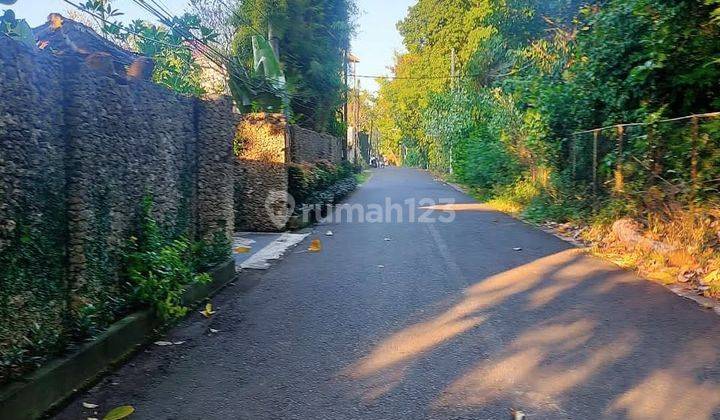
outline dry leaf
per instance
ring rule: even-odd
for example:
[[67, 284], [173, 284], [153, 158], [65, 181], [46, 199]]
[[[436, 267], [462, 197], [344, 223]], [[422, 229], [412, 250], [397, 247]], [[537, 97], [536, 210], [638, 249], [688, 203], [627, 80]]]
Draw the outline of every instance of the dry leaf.
[[103, 419], [104, 420], [119, 420], [124, 419], [134, 413], [135, 409], [131, 406], [121, 406], [114, 409], [107, 413]]
[[204, 310], [200, 312], [203, 315], [207, 318], [209, 318], [217, 312], [213, 310], [213, 308], [212, 303], [207, 303]]
[[512, 410], [513, 420], [524, 420], [526, 417], [525, 413], [523, 411], [517, 410]]
[[252, 248], [247, 246], [239, 246], [235, 248], [235, 252], [239, 254], [243, 254], [248, 253], [250, 252]]
[[94, 409], [99, 407], [99, 405], [85, 402], [82, 403], [82, 404], [84, 408], [89, 409]]
[[322, 250], [322, 246], [320, 240], [318, 239], [314, 239], [316, 240], [312, 240], [309, 248], [308, 249], [309, 252], [319, 252]]

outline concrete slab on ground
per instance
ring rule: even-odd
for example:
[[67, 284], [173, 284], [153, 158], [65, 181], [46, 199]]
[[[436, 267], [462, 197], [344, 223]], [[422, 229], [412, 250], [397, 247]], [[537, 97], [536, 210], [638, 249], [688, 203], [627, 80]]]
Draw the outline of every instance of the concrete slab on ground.
[[[270, 267], [270, 261], [279, 260], [291, 248], [297, 245], [308, 236], [308, 233], [264, 233], [242, 232], [236, 234], [233, 239], [233, 256], [236, 263], [237, 272], [243, 269], [266, 270]], [[249, 252], [239, 252], [244, 248], [249, 248]]]

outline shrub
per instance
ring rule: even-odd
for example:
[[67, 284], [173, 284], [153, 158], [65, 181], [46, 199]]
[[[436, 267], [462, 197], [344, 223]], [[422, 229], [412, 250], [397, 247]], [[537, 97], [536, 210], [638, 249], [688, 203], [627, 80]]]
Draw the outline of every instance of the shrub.
[[131, 250], [128, 256], [128, 274], [130, 281], [134, 288], [134, 296], [139, 302], [151, 305], [163, 320], [171, 320], [184, 316], [188, 311], [182, 304], [182, 296], [188, 286], [195, 283], [206, 283], [211, 280], [207, 273], [199, 274], [198, 269], [201, 263], [196, 251], [199, 247], [195, 246], [186, 238], [167, 239], [162, 233], [160, 227], [151, 214], [152, 200], [148, 197], [144, 203], [140, 238], [132, 238], [130, 246]]
[[293, 196], [298, 205], [307, 204], [334, 204], [356, 188], [357, 182], [354, 175], [361, 169], [347, 161], [337, 165], [327, 161], [320, 161], [314, 164], [290, 164], [288, 168], [289, 193]]

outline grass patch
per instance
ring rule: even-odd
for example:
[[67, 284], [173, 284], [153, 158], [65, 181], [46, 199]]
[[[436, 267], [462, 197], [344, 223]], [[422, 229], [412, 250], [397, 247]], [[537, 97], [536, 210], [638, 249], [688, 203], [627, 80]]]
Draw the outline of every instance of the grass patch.
[[364, 170], [354, 174], [356, 181], [358, 185], [361, 185], [368, 181], [372, 176], [372, 172], [368, 170]]

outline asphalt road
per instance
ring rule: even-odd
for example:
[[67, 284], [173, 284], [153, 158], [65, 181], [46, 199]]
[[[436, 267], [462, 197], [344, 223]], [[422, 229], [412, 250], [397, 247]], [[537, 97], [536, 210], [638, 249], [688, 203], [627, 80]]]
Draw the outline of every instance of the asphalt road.
[[[97, 416], [118, 405], [133, 404], [138, 419], [509, 419], [512, 408], [522, 410], [529, 418], [572, 419], [618, 418], [687, 419], [720, 418], [720, 317], [652, 283], [580, 252], [558, 239], [504, 215], [489, 210], [423, 172], [406, 169], [382, 168], [348, 200], [352, 204], [385, 204], [386, 196], [403, 205], [405, 199], [453, 199], [459, 204], [454, 222], [411, 223], [405, 206], [405, 223], [328, 223], [268, 271], [242, 273], [243, 282], [258, 283], [251, 291], [231, 286], [213, 299], [218, 313], [209, 321], [196, 314], [171, 331], [169, 339], [186, 343], [170, 347], [152, 346], [72, 403], [57, 418], [74, 420]], [[323, 251], [316, 253], [303, 252], [312, 238], [322, 239]], [[432, 220], [449, 215], [439, 209], [428, 215]], [[98, 410], [82, 409], [83, 401], [101, 405]], [[335, 236], [323, 236], [329, 228]]]

